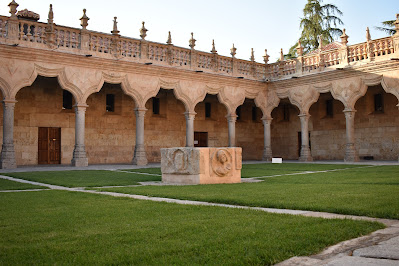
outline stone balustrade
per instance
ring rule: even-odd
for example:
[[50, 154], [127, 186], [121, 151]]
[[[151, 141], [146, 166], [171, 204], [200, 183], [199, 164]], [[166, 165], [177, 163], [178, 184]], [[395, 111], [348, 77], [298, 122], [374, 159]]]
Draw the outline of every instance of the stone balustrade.
[[[291, 60], [282, 60], [278, 62], [269, 64], [267, 59], [265, 64], [255, 62], [252, 50], [251, 61], [234, 58], [236, 48], [233, 45], [234, 53], [231, 57], [222, 56], [217, 53], [214, 47], [210, 53], [194, 50], [195, 39], [192, 46], [193, 36], [190, 42], [190, 49], [174, 46], [169, 39], [167, 44], [152, 42], [145, 40], [146, 33], [139, 39], [119, 36], [116, 26], [116, 17], [114, 23], [114, 31], [110, 34], [91, 31], [86, 29], [88, 19], [84, 10], [84, 16], [81, 20], [87, 18], [82, 29], [78, 29], [54, 24], [52, 18], [46, 23], [31, 21], [11, 16], [0, 16], [0, 43], [5, 43], [23, 46], [63, 51], [91, 56], [122, 59], [147, 64], [152, 64], [173, 67], [177, 67], [190, 70], [221, 74], [234, 77], [251, 79], [263, 81], [268, 80], [272, 81], [305, 75], [311, 73], [331, 70], [357, 64], [361, 61], [367, 62], [391, 55], [395, 53], [394, 38], [391, 36], [374, 40], [370, 39], [366, 42], [348, 46], [346, 42], [348, 37], [344, 32], [343, 41], [332, 48], [327, 50], [320, 49]], [[9, 36], [9, 23], [18, 23], [18, 36]], [[143, 25], [142, 31], [147, 32]], [[264, 57], [269, 57], [266, 53]]]

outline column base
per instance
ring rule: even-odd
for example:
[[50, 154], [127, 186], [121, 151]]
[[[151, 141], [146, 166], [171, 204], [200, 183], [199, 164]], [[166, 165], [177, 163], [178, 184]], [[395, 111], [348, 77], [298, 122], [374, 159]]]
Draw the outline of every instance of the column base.
[[73, 154], [73, 158], [71, 161], [72, 166], [79, 167], [83, 167], [88, 166], [88, 158], [87, 158], [84, 145], [75, 145], [74, 151]]
[[143, 146], [136, 146], [135, 149], [134, 153], [134, 157], [132, 161], [132, 164], [137, 165], [147, 165], [148, 163], [148, 161], [146, 155], [145, 147]]
[[84, 167], [88, 166], [88, 158], [73, 158], [71, 161], [71, 165], [77, 167]]
[[272, 161], [272, 150], [269, 148], [265, 148], [263, 151], [262, 161]]
[[16, 162], [14, 149], [14, 145], [10, 145], [4, 144], [2, 145], [2, 149], [0, 157], [0, 168], [3, 169], [12, 169], [17, 168]]
[[313, 161], [313, 159], [311, 155], [310, 149], [307, 147], [302, 147], [301, 150], [299, 161], [305, 162], [309, 162]]
[[347, 144], [346, 147], [345, 156], [344, 161], [347, 162], [358, 162], [359, 160], [359, 158], [355, 149], [354, 144]]

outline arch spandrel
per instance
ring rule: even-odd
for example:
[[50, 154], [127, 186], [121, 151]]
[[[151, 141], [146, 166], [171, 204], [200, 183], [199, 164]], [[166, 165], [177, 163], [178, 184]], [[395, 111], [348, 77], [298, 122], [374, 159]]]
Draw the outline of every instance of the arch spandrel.
[[256, 106], [262, 110], [263, 115], [262, 119], [271, 118], [271, 114], [273, 110], [273, 109], [277, 107], [280, 101], [275, 91], [273, 90], [263, 90], [257, 95], [254, 101], [255, 101]]
[[179, 94], [179, 97], [184, 98], [188, 105], [188, 109], [185, 111], [190, 112], [195, 112], [194, 110], [196, 105], [200, 102], [202, 102], [205, 98], [207, 93], [206, 86], [204, 86], [204, 84], [196, 82], [188, 81], [181, 81], [179, 90], [175, 92]]
[[[384, 73], [383, 77], [381, 77], [381, 84], [384, 90], [388, 93], [394, 94], [398, 100], [399, 102], [399, 71], [392, 71], [390, 72]], [[398, 106], [399, 108], [399, 103]]]
[[288, 97], [291, 103], [299, 108], [301, 114], [308, 114], [310, 107], [313, 103], [317, 102], [318, 99], [320, 94], [317, 90], [310, 86], [305, 86], [307, 87], [297, 87], [290, 90], [289, 95]]
[[344, 105], [345, 109], [349, 110], [353, 110], [357, 100], [361, 97], [364, 96], [367, 91], [367, 85], [365, 85], [361, 78], [357, 77], [358, 78], [353, 78], [343, 79], [338, 82], [333, 82], [331, 93], [333, 97], [337, 100], [341, 101]]
[[243, 104], [245, 100], [245, 91], [237, 87], [225, 87], [218, 93], [218, 98], [221, 103], [226, 106], [229, 115], [230, 114], [235, 114], [237, 107]]
[[24, 87], [29, 86], [33, 83], [37, 76], [35, 69], [35, 65], [32, 63], [14, 59], [1, 59], [0, 70], [0, 84], [4, 98], [11, 99], [15, 99], [16, 94], [20, 89]]

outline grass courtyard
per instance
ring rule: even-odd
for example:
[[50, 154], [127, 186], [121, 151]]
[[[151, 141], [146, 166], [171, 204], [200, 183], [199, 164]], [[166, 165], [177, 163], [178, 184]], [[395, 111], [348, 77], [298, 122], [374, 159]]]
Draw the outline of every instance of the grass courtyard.
[[[135, 264], [142, 265], [177, 264], [182, 265], [225, 264], [240, 265], [244, 264], [271, 265], [294, 256], [303, 256], [318, 253], [326, 247], [345, 240], [368, 234], [383, 227], [381, 224], [362, 221], [326, 219], [267, 213], [259, 211], [200, 206], [192, 206], [137, 200], [69, 191], [45, 190], [47, 191], [7, 192], [0, 193], [1, 202], [0, 209], [0, 264], [10, 265], [19, 264]], [[310, 164], [254, 164], [243, 166], [242, 177], [262, 177], [263, 182], [218, 185], [174, 186], [138, 186], [139, 182], [161, 180], [159, 168], [153, 168], [117, 171], [81, 171], [8, 173], [3, 175], [50, 184], [125, 193], [236, 204], [240, 205], [311, 210], [399, 219], [399, 166], [324, 165]], [[21, 190], [41, 187], [0, 179], [0, 190]], [[103, 186], [124, 186], [120, 187], [94, 188]]]

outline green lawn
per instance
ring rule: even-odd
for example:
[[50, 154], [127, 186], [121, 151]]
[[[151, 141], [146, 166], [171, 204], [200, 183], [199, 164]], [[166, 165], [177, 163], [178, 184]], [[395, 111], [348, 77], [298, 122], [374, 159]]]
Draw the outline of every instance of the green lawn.
[[138, 169], [125, 169], [121, 171], [135, 172], [144, 173], [159, 175], [162, 175], [161, 169], [159, 168], [142, 168]]
[[138, 185], [138, 182], [149, 181], [160, 181], [162, 177], [158, 176], [142, 175], [138, 174], [121, 172], [100, 170], [85, 170], [80, 171], [53, 171], [33, 172], [11, 173], [2, 174], [9, 176], [22, 179], [56, 185], [71, 187], [84, 187], [107, 186], [115, 186]]
[[192, 206], [143, 201], [77, 192], [55, 191], [0, 193], [0, 265], [28, 265], [35, 264], [62, 265], [66, 264], [91, 265], [170, 265], [174, 264], [185, 265], [270, 265], [294, 256], [303, 256], [318, 253], [327, 246], [383, 228], [382, 224], [349, 220], [333, 220], [287, 215], [269, 214], [264, 212], [216, 207]]
[[242, 171], [242, 178], [254, 177], [269, 176], [285, 174], [296, 173], [310, 171], [320, 171], [338, 169], [354, 168], [359, 167], [363, 167], [358, 165], [348, 165], [326, 164], [313, 164], [291, 163], [278, 164], [264, 163], [259, 164], [243, 164]]
[[[205, 201], [240, 205], [320, 211], [385, 218], [399, 219], [399, 166], [377, 166], [364, 168], [355, 167], [352, 169], [333, 172], [299, 175], [283, 176], [264, 178], [265, 182], [253, 183], [183, 186], [168, 186], [156, 187], [150, 186], [130, 188], [116, 188], [103, 190], [134, 194]], [[290, 167], [304, 167], [304, 165], [297, 164]], [[268, 175], [268, 171], [264, 171], [262, 175]]]
[[29, 184], [21, 183], [0, 178], [0, 190], [15, 190], [34, 189], [38, 189], [45, 188], [47, 187], [43, 187]]

